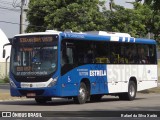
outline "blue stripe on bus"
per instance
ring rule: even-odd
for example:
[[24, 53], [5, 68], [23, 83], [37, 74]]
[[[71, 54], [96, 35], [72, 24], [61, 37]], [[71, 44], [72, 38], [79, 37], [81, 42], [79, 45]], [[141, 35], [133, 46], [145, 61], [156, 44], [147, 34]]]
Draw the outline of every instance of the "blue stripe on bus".
[[[63, 38], [68, 39], [73, 39], [77, 40], [75, 39], [84, 40], [89, 40], [98, 41], [96, 40], [103, 41], [111, 41], [111, 36], [96, 35], [87, 34], [83, 34], [69, 33], [62, 33], [60, 34]], [[125, 41], [124, 42], [127, 42], [134, 43], [132, 42], [136, 43], [151, 44], [156, 44], [156, 41], [151, 39], [136, 38], [135, 38], [124, 37], [126, 39], [124, 39]], [[123, 41], [123, 37], [120, 37], [119, 36], [119, 41], [116, 42], [123, 42]], [[135, 41], [133, 40], [135, 39]]]
[[128, 37], [125, 37], [125, 42], [128, 42]]
[[119, 42], [123, 42], [123, 37], [119, 37]]
[[134, 38], [130, 38], [130, 42], [134, 42]]
[[135, 43], [148, 44], [157, 44], [155, 40], [149, 39], [137, 38], [135, 38]]

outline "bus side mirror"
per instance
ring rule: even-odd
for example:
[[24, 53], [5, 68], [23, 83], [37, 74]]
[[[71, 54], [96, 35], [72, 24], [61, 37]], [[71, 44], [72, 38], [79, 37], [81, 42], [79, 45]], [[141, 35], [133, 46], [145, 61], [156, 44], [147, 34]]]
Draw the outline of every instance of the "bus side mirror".
[[6, 52], [5, 48], [4, 50], [3, 48], [3, 58], [5, 58]]
[[6, 50], [5, 49], [4, 50], [5, 46], [11, 45], [11, 43], [7, 43], [3, 45], [3, 56], [1, 57], [5, 58], [6, 54]]

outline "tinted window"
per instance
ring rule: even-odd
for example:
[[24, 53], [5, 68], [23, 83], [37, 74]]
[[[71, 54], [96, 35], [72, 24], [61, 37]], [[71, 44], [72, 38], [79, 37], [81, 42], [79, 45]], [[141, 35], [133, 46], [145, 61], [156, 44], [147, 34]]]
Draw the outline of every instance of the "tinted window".
[[156, 49], [154, 45], [133, 44], [129, 43], [106, 42], [102, 41], [93, 41], [75, 40], [71, 40], [67, 39], [62, 41], [62, 63], [61, 61], [62, 66], [62, 70], [68, 71], [72, 69], [77, 66], [85, 64], [155, 64], [156, 62]]
[[156, 60], [156, 47], [153, 45], [138, 45], [138, 53], [139, 63], [142, 64], [156, 64], [157, 63]]

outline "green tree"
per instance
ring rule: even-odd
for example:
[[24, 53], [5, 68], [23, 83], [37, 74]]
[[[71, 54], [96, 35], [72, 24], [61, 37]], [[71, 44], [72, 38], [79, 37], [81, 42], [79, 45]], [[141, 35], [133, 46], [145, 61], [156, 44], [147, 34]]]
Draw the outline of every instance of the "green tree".
[[135, 6], [134, 9], [128, 9], [121, 6], [117, 5], [113, 3], [112, 5], [113, 9], [113, 11], [108, 10], [104, 11], [104, 13], [107, 18], [109, 18], [109, 24], [107, 23], [106, 25], [107, 31], [123, 32], [131, 34], [131, 36], [136, 37], [145, 37], [148, 31], [148, 27], [149, 21], [151, 17], [151, 11], [149, 7], [145, 5], [143, 5], [139, 3], [135, 3], [134, 6]]
[[144, 4], [146, 4], [152, 7], [155, 11], [159, 11], [160, 9], [160, 0], [144, 0]]
[[[29, 9], [27, 13], [27, 18], [29, 22], [29, 25], [27, 29], [27, 32], [39, 31], [43, 31], [47, 29], [54, 29], [61, 30], [70, 29], [74, 31], [81, 31], [96, 30], [100, 30], [104, 29], [103, 23], [105, 20], [101, 11], [100, 13], [100, 6], [103, 6], [104, 4], [103, 0], [101, 3], [99, 0], [71, 0], [31, 0], [29, 4]], [[43, 26], [41, 27], [35, 27], [37, 26]]]
[[160, 33], [160, 13], [158, 12], [154, 12], [156, 11], [152, 9], [152, 7], [147, 4], [141, 4], [141, 2], [137, 2], [131, 3], [135, 6], [134, 7], [133, 9], [129, 9], [125, 8], [122, 6], [116, 5], [112, 0], [112, 10], [108, 10], [104, 11], [104, 14], [107, 19], [108, 17], [108, 21], [105, 25], [107, 31], [123, 32], [131, 34], [131, 36], [136, 37], [147, 37], [146, 35], [149, 33], [153, 33], [154, 35], [154, 37], [153, 38], [158, 41], [160, 41], [159, 35]]
[[151, 22], [150, 21], [151, 28], [151, 32], [154, 33], [154, 37], [160, 44], [160, 0], [145, 0], [144, 3], [145, 4], [147, 5], [153, 10], [152, 17], [150, 20]]
[[[114, 4], [114, 0], [109, 1], [112, 3], [111, 8], [110, 10], [107, 10], [105, 6], [105, 0], [70, 0], [31, 0], [29, 4], [29, 9], [27, 13], [27, 17], [29, 22], [29, 25], [27, 29], [27, 32], [41, 31], [45, 31], [47, 29], [56, 29], [62, 31], [66, 29], [70, 29], [74, 31], [86, 31], [101, 30], [117, 32], [122, 32], [129, 33], [134, 37], [145, 37], [148, 32], [154, 33], [155, 38], [158, 42], [159, 39], [160, 29], [160, 12], [153, 9], [152, 4], [150, 6], [149, 2], [145, 1], [145, 3], [141, 5], [141, 2], [136, 1], [138, 2], [133, 3], [134, 7], [133, 9], [128, 9], [118, 5]], [[156, 0], [151, 0], [154, 1]]]

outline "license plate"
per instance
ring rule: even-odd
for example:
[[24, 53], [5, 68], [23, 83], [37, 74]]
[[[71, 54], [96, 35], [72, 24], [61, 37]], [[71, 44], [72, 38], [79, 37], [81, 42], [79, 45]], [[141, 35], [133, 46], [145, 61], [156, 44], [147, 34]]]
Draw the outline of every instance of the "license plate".
[[27, 93], [27, 97], [35, 97], [37, 95], [34, 93]]

